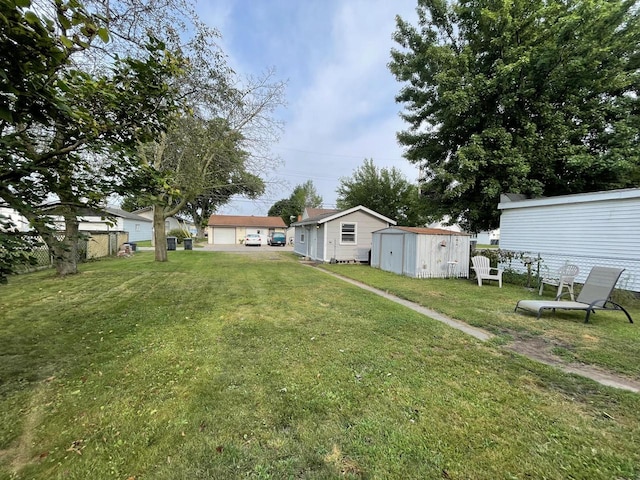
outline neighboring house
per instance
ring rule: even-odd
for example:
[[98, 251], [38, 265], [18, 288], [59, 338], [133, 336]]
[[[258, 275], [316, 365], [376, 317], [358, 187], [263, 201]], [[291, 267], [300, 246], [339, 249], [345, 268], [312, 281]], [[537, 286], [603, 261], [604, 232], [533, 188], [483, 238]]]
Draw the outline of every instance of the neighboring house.
[[500, 238], [500, 228], [495, 230], [478, 232], [471, 237], [471, 242], [477, 245], [498, 245]]
[[287, 245], [293, 245], [295, 238], [295, 227], [290, 226], [286, 229], [286, 233]]
[[[617, 286], [622, 289], [640, 292], [640, 189], [634, 188], [563, 196], [529, 199], [510, 194], [502, 195], [498, 207], [501, 211], [500, 228], [500, 249], [528, 253], [534, 261], [540, 258], [540, 274], [546, 276], [567, 263], [576, 265], [581, 269], [576, 281], [584, 282], [593, 265], [625, 268]], [[521, 262], [514, 262], [511, 268], [520, 271], [526, 271]]]
[[[499, 229], [494, 229], [496, 230], [478, 232], [471, 235], [470, 241], [472, 245], [499, 245], [500, 231]], [[449, 217], [447, 217], [441, 222], [437, 222], [427, 225], [427, 228], [443, 229], [458, 232], [462, 232], [462, 230], [458, 224], [448, 225]]]
[[267, 238], [270, 233], [279, 232], [286, 233], [287, 227], [281, 217], [245, 216], [217, 215], [213, 215], [209, 218], [208, 227], [208, 243], [218, 245], [228, 245], [241, 244], [246, 234], [260, 234], [263, 246], [267, 244]]
[[358, 206], [347, 210], [341, 211], [332, 210], [315, 216], [310, 216], [292, 224], [295, 228], [294, 252], [315, 261], [326, 262], [368, 262], [370, 258], [373, 232], [396, 224], [394, 220], [388, 218], [363, 206]]
[[16, 210], [8, 207], [0, 207], [0, 217], [5, 217], [9, 219], [13, 224], [13, 228], [17, 229], [20, 232], [27, 232], [31, 230], [28, 220], [23, 216], [19, 214]]
[[453, 277], [469, 278], [470, 235], [456, 231], [434, 228], [403, 227], [391, 227], [373, 232], [371, 266], [405, 276], [421, 278], [446, 278]]
[[[197, 233], [197, 230], [194, 223], [188, 220], [182, 219], [178, 217], [171, 216], [165, 219], [165, 233], [178, 229], [183, 230], [187, 230], [191, 235], [195, 237]], [[153, 207], [147, 207], [140, 209], [133, 212], [134, 214], [142, 216], [152, 221], [153, 223]]]
[[[102, 257], [116, 254], [121, 246], [125, 243], [133, 243], [151, 238], [151, 221], [145, 218], [116, 208], [107, 207], [101, 210], [86, 208], [78, 209], [79, 231], [83, 234], [78, 244], [79, 255], [77, 260], [83, 260]], [[60, 204], [51, 204], [42, 207], [42, 211], [47, 213], [53, 228], [63, 231], [65, 227], [64, 219], [60, 213]], [[22, 232], [28, 232], [32, 231], [26, 219], [13, 210], [3, 206], [0, 210], [0, 214], [11, 218]], [[47, 265], [50, 260], [43, 261], [40, 265]]]
[[[85, 208], [79, 210], [79, 230], [83, 232], [124, 232], [128, 233], [128, 241], [133, 242], [145, 240], [150, 240], [152, 235], [152, 222], [146, 218], [117, 208], [109, 207], [105, 207], [102, 211]], [[64, 230], [64, 222], [61, 216], [56, 215], [57, 206], [53, 205], [51, 209], [53, 222], [56, 228], [60, 230]]]

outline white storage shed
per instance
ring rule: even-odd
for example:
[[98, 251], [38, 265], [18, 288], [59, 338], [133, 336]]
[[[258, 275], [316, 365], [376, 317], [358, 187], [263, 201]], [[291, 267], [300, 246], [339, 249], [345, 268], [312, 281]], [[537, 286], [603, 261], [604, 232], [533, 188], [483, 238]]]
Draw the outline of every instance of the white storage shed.
[[[593, 266], [621, 267], [625, 269], [617, 284], [617, 288], [640, 292], [640, 189], [635, 188], [590, 193], [528, 199], [515, 195], [502, 195], [498, 207], [501, 211], [500, 226], [500, 247], [505, 250], [528, 253], [533, 258], [540, 258], [540, 274], [544, 276], [554, 272], [565, 264], [576, 264], [581, 270], [576, 280], [582, 284]], [[525, 268], [515, 264], [510, 266], [516, 270]]]
[[373, 232], [371, 259], [371, 266], [395, 273], [411, 277], [428, 278], [469, 277], [470, 238], [469, 234], [442, 229], [410, 227], [391, 227]]

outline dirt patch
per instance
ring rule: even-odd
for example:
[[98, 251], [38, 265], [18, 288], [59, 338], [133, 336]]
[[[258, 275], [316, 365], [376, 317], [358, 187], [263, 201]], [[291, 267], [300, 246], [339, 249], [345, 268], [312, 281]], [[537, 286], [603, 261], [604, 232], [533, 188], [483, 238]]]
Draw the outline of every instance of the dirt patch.
[[505, 348], [512, 351], [544, 364], [555, 367], [565, 372], [582, 376], [593, 380], [601, 384], [634, 392], [640, 394], [640, 382], [629, 378], [614, 374], [600, 368], [580, 363], [572, 362], [568, 362], [552, 352], [555, 347], [567, 347], [558, 342], [547, 341], [539, 337], [528, 337], [524, 338], [517, 338], [505, 346]]
[[33, 460], [32, 448], [36, 429], [41, 422], [43, 417], [42, 406], [46, 397], [47, 391], [47, 385], [44, 381], [37, 388], [31, 398], [22, 428], [22, 433], [10, 448], [4, 450], [0, 450], [0, 460], [9, 464], [14, 474], [18, 473]]

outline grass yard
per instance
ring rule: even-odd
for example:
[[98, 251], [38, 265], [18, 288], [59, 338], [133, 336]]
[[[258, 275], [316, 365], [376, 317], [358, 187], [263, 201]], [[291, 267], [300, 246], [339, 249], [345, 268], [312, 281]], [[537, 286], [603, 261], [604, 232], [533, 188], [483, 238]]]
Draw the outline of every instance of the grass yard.
[[[640, 475], [640, 395], [611, 389], [536, 363], [501, 348], [500, 342], [482, 343], [462, 333], [300, 263], [289, 253], [234, 254], [175, 250], [164, 265], [153, 262], [153, 252], [84, 264], [79, 275], [59, 280], [47, 271], [16, 277], [0, 289], [0, 478], [31, 479], [301, 479], [365, 478], [372, 479], [637, 479]], [[570, 337], [580, 328], [589, 335], [600, 335], [604, 324], [636, 331], [620, 317], [610, 322], [599, 312], [593, 325], [586, 327], [558, 316], [552, 329], [544, 319], [534, 330], [534, 319], [511, 314], [518, 287], [476, 287], [465, 281], [412, 281], [357, 266], [331, 266], [331, 270], [357, 277], [404, 296], [421, 296], [425, 304], [475, 325], [527, 335]]]
[[322, 268], [359, 281], [433, 309], [474, 326], [486, 329], [497, 335], [499, 343], [506, 343], [516, 340], [534, 342], [565, 360], [593, 365], [640, 381], [640, 302], [627, 292], [616, 292], [616, 300], [628, 310], [635, 322], [631, 325], [623, 312], [598, 312], [590, 317], [590, 324], [584, 324], [585, 312], [558, 311], [554, 314], [547, 310], [538, 321], [534, 313], [513, 312], [517, 301], [523, 299], [551, 299], [555, 294], [555, 289], [546, 290], [543, 297], [538, 296], [537, 289], [529, 290], [521, 286], [505, 283], [501, 290], [494, 281], [479, 288], [475, 280], [453, 279], [414, 279], [397, 275], [367, 266], [343, 265], [323, 265]]

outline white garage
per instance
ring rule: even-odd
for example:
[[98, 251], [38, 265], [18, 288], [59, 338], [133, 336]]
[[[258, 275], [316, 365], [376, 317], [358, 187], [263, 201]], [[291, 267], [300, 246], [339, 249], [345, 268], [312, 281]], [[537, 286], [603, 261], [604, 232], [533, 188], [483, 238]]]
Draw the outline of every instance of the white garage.
[[266, 239], [270, 233], [286, 231], [286, 225], [281, 217], [243, 216], [219, 215], [213, 215], [209, 218], [208, 227], [208, 243], [219, 245], [239, 245], [246, 235], [250, 233], [259, 233], [264, 244], [266, 244]]

